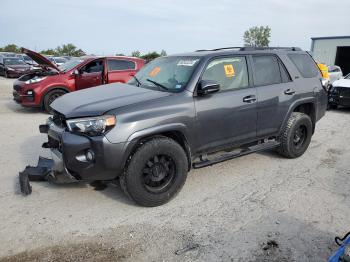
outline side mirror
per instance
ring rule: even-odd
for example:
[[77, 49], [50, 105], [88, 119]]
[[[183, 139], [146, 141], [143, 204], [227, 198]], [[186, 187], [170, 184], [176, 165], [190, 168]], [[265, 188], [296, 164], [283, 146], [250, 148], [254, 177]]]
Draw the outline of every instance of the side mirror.
[[211, 80], [201, 80], [201, 81], [198, 86], [197, 90], [197, 94], [200, 95], [206, 95], [214, 93], [219, 91], [220, 89], [220, 85], [218, 82]]
[[75, 69], [72, 73], [72, 75], [78, 76], [80, 74], [78, 69]]

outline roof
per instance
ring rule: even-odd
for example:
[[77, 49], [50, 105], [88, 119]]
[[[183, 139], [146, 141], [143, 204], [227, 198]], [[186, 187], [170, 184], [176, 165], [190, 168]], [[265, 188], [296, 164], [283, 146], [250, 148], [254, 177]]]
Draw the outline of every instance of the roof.
[[193, 52], [183, 53], [171, 55], [172, 56], [189, 56], [200, 57], [218, 55], [228, 55], [233, 53], [238, 54], [250, 54], [254, 52], [255, 53], [273, 53], [291, 51], [301, 51], [303, 50], [297, 47], [267, 47], [263, 48], [253, 47], [228, 47], [226, 48], [220, 48], [205, 50], [198, 50]]
[[320, 40], [335, 39], [345, 39], [349, 38], [350, 40], [350, 35], [348, 36], [336, 36], [320, 37], [311, 37], [312, 40]]

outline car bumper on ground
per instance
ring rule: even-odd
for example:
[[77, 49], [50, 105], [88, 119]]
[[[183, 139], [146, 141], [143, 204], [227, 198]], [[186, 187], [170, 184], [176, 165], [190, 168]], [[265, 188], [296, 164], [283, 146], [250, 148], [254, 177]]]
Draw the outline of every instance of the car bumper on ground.
[[24, 171], [20, 173], [20, 179], [21, 191], [26, 194], [26, 187], [29, 188], [29, 181], [46, 180], [56, 183], [89, 182], [94, 181], [111, 181], [118, 177], [123, 171], [123, 167], [125, 162], [124, 151], [126, 147], [126, 143], [120, 143], [114, 144], [109, 142], [105, 136], [91, 137], [74, 134], [66, 130], [66, 128], [57, 126], [50, 118], [46, 124], [39, 127], [40, 132], [48, 135], [48, 141], [41, 146], [48, 148], [51, 152], [52, 159], [45, 159], [40, 157], [37, 167], [27, 167]]

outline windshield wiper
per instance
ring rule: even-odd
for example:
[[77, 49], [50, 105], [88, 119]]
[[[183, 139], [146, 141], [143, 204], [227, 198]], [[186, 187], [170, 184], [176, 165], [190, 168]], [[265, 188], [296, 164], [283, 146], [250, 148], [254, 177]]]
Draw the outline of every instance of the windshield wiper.
[[170, 90], [168, 88], [161, 84], [157, 82], [150, 79], [145, 79], [148, 81], [154, 84], [159, 87], [160, 87], [165, 90]]
[[136, 76], [133, 76], [133, 77], [136, 81], [138, 85], [136, 86], [141, 86], [142, 84]]

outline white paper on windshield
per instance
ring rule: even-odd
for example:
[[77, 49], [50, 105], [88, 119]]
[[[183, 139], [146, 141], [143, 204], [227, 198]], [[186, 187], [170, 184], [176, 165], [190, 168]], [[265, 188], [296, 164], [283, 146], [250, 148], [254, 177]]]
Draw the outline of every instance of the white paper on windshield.
[[177, 66], [191, 66], [195, 65], [195, 63], [200, 59], [188, 59], [184, 60], [180, 60], [177, 64]]

